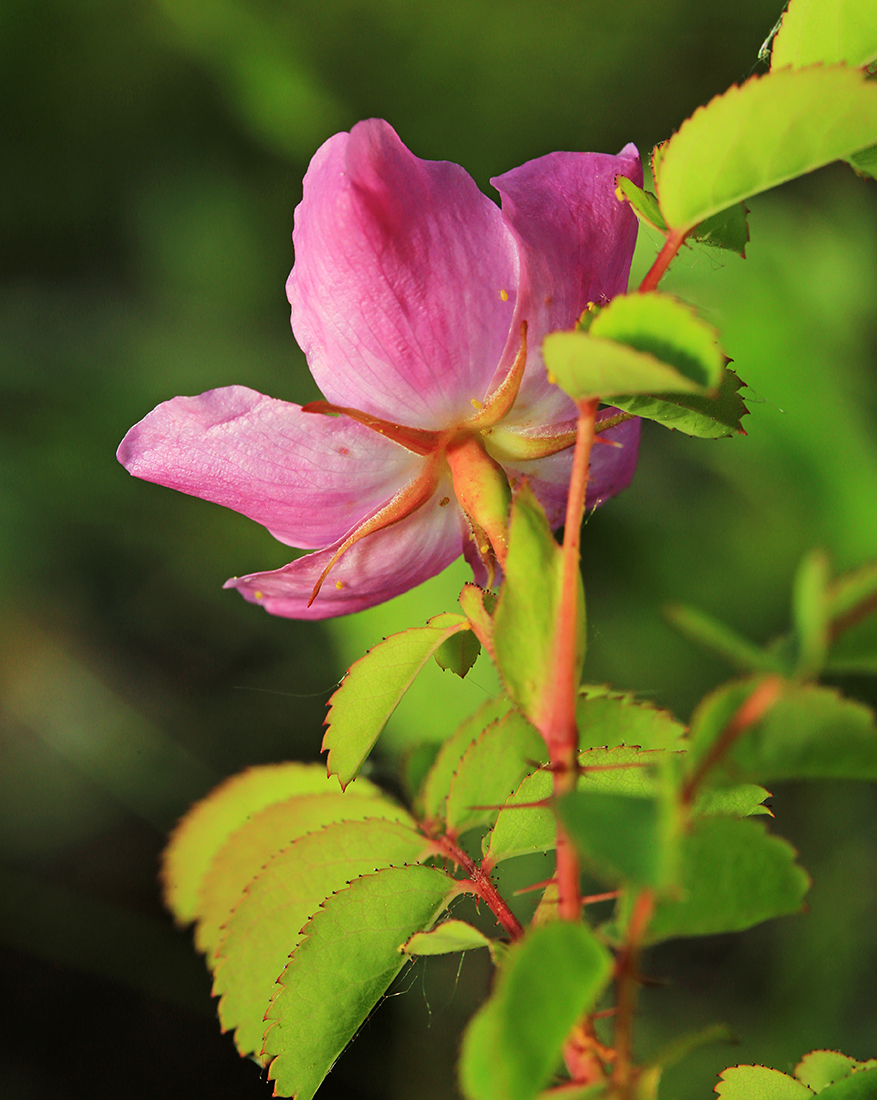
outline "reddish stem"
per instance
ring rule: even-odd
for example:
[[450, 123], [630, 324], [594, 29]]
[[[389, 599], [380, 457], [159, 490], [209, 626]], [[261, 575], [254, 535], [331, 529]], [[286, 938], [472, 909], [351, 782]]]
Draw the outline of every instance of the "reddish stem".
[[634, 1069], [632, 1057], [632, 1034], [638, 982], [638, 962], [641, 943], [654, 909], [654, 895], [652, 889], [643, 889], [636, 898], [631, 913], [624, 945], [616, 960], [616, 1006], [614, 1036], [615, 1062], [613, 1078], [620, 1100], [628, 1100], [633, 1095]]
[[[540, 729], [548, 747], [555, 799], [574, 790], [578, 773], [577, 762], [578, 734], [575, 711], [578, 687], [578, 672], [580, 530], [584, 514], [591, 450], [594, 441], [598, 400], [577, 401], [579, 413], [564, 531], [561, 590], [556, 628], [554, 668], [548, 713]], [[556, 862], [556, 879], [558, 891], [558, 911], [560, 919], [579, 920], [581, 912], [578, 857], [564, 829], [558, 824]]]
[[656, 259], [644, 278], [639, 288], [640, 294], [654, 291], [670, 264], [682, 245], [686, 235], [685, 231], [671, 230], [668, 235], [665, 242]]
[[780, 676], [772, 675], [763, 680], [738, 708], [685, 784], [680, 794], [683, 805], [690, 805], [704, 778], [710, 770], [727, 752], [738, 738], [750, 727], [760, 720], [776, 702], [782, 690], [783, 680]]
[[472, 887], [468, 891], [483, 900], [512, 940], [518, 939], [523, 933], [524, 929], [497, 890], [490, 878], [490, 869], [479, 865], [449, 837], [444, 834], [432, 838], [442, 855], [449, 858], [466, 872], [467, 880], [461, 880], [461, 885], [467, 884]]

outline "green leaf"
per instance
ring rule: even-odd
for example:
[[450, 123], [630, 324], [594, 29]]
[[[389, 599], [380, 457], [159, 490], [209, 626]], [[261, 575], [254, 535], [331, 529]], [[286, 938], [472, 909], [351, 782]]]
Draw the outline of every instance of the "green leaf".
[[597, 313], [588, 331], [592, 337], [612, 340], [653, 356], [663, 363], [671, 365], [685, 377], [705, 389], [714, 389], [720, 382], [726, 360], [718, 347], [718, 332], [691, 308], [670, 295], [654, 292], [646, 294], [619, 295]]
[[829, 638], [829, 585], [830, 573], [828, 557], [824, 551], [817, 549], [804, 558], [797, 571], [793, 588], [793, 616], [798, 652], [795, 674], [803, 679], [816, 677], [825, 663]]
[[[809, 883], [808, 875], [795, 862], [795, 851], [785, 840], [768, 834], [761, 823], [746, 818], [705, 817], [696, 821], [691, 830], [681, 841], [679, 856], [679, 889], [658, 900], [643, 942], [653, 943], [681, 936], [704, 935], [744, 930], [768, 919], [800, 911]], [[626, 925], [632, 903], [631, 894], [626, 894], [620, 907], [618, 929]]]
[[431, 851], [433, 845], [415, 830], [413, 823], [368, 819], [335, 823], [301, 837], [273, 857], [247, 887], [227, 923], [217, 955], [213, 994], [220, 997], [218, 1011], [224, 1032], [236, 1028], [235, 1043], [241, 1055], [261, 1053], [265, 1015], [276, 989], [276, 980], [302, 936], [300, 931], [326, 897], [345, 888], [351, 880], [389, 865], [418, 862]]
[[673, 626], [692, 640], [711, 650], [742, 671], [791, 673], [791, 669], [784, 666], [774, 653], [762, 649], [720, 621], [695, 608], [677, 605], [665, 609], [666, 616]]
[[500, 971], [491, 997], [472, 1020], [464, 1038], [460, 1069], [462, 1091], [467, 1100], [534, 1100], [555, 1073], [567, 1035], [586, 1012], [591, 1010], [612, 976], [612, 956], [585, 925], [558, 921], [536, 927], [508, 952], [507, 962]]
[[463, 679], [474, 665], [481, 651], [481, 645], [476, 636], [469, 630], [461, 630], [444, 641], [435, 652], [434, 657], [439, 666], [446, 671], [451, 671]]
[[451, 781], [446, 806], [447, 829], [457, 835], [475, 826], [494, 823], [500, 808], [525, 775], [547, 757], [547, 749], [542, 738], [527, 719], [517, 711], [512, 711], [485, 728], [467, 748]]
[[448, 954], [486, 947], [491, 948], [493, 942], [475, 927], [461, 920], [449, 919], [428, 932], [418, 932], [411, 936], [400, 948], [403, 953], [411, 956]]
[[737, 434], [746, 434], [741, 425], [742, 417], [748, 414], [748, 410], [738, 391], [744, 385], [734, 371], [726, 369], [716, 395], [658, 393], [643, 395], [615, 395], [612, 399], [613, 404], [629, 413], [661, 423], [668, 427], [699, 438], [722, 438]]
[[759, 815], [767, 815], [772, 816], [771, 812], [763, 803], [766, 798], [770, 797], [770, 792], [757, 784], [740, 784], [732, 787], [709, 788], [702, 791], [695, 801], [692, 810], [694, 816], [730, 816], [743, 817]]
[[827, 1087], [819, 1094], [826, 1100], [875, 1100], [877, 1096], [877, 1070], [873, 1069], [869, 1071], [857, 1071], [840, 1081]]
[[745, 258], [745, 249], [750, 240], [747, 218], [748, 210], [741, 202], [708, 218], [691, 230], [686, 239], [692, 239], [706, 245], [731, 251]]
[[[175, 829], [163, 855], [162, 868], [165, 902], [179, 924], [189, 924], [200, 914], [198, 896], [203, 881], [215, 856], [229, 836], [252, 816], [271, 804], [285, 800], [291, 796], [318, 793], [338, 793], [337, 781], [327, 779], [325, 767], [318, 764], [285, 763], [253, 767], [228, 779], [190, 809]], [[365, 779], [356, 786], [359, 795], [377, 795], [381, 792]]]
[[814, 1095], [806, 1086], [779, 1071], [762, 1066], [749, 1065], [728, 1068], [720, 1074], [720, 1082], [714, 1090], [722, 1100], [809, 1100]]
[[[552, 703], [556, 643], [555, 634], [562, 591], [563, 558], [561, 549], [554, 540], [543, 510], [527, 484], [523, 482], [516, 492], [512, 503], [505, 577], [494, 618], [494, 645], [498, 668], [509, 693], [520, 708], [537, 727]], [[578, 591], [579, 611], [575, 677], [579, 678], [585, 652], [584, 593], [579, 581]]]
[[[493, 863], [520, 855], [552, 849], [555, 845], [557, 828], [554, 814], [548, 804], [553, 792], [552, 775], [547, 769], [540, 769], [524, 779], [500, 812], [493, 830], [485, 839], [486, 859]], [[586, 751], [579, 755], [579, 765], [584, 770], [577, 782], [577, 790], [641, 796], [654, 794], [657, 789], [653, 768], [661, 763], [662, 753], [621, 746], [609, 749], [603, 748]], [[545, 801], [545, 807], [530, 804]]]
[[845, 158], [857, 173], [867, 178], [877, 178], [877, 144], [873, 144], [849, 157]]
[[824, 1050], [816, 1050], [805, 1055], [795, 1068], [795, 1077], [814, 1091], [818, 1093], [827, 1087], [848, 1077], [856, 1070], [877, 1065], [877, 1061], [873, 1060], [869, 1063], [863, 1063], [836, 1051]]
[[631, 694], [611, 692], [607, 687], [591, 685], [581, 687], [576, 709], [580, 751], [603, 746], [613, 747], [621, 745], [636, 746], [643, 749], [678, 748], [685, 734], [685, 727], [668, 712], [638, 700]]
[[639, 187], [628, 178], [619, 175], [617, 179], [617, 190], [630, 204], [638, 219], [645, 222], [661, 232], [666, 233], [667, 227], [662, 216], [656, 195]]
[[329, 897], [305, 927], [304, 936], [280, 978], [281, 988], [268, 1011], [264, 1055], [270, 1062], [268, 1077], [275, 1081], [275, 1095], [311, 1100], [331, 1067], [408, 959], [399, 949], [415, 932], [429, 929], [459, 891], [459, 885], [441, 871], [421, 865], [387, 869], [355, 880], [347, 888]]
[[877, 562], [869, 564], [836, 579], [829, 588], [830, 642], [826, 668], [835, 672], [856, 672], [877, 673]]
[[343, 788], [354, 778], [397, 705], [428, 660], [449, 637], [463, 630], [469, 630], [468, 620], [456, 614], [443, 613], [429, 620], [426, 626], [410, 629], [385, 639], [352, 665], [347, 675], [329, 701], [323, 750], [328, 750], [328, 769], [330, 774], [337, 775]]
[[877, 23], [872, 0], [794, 0], [783, 17], [781, 27], [774, 40], [771, 56], [771, 69], [777, 69], [787, 66], [798, 68], [820, 63], [827, 64], [846, 63], [852, 66], [865, 66], [877, 57]]
[[820, 67], [796, 70], [783, 69], [757, 76], [717, 97], [694, 113], [664, 147], [656, 182], [662, 213], [669, 226], [683, 233], [709, 217], [753, 195], [865, 148], [877, 141], [877, 84], [868, 83], [859, 71], [838, 67]]
[[[760, 721], [742, 733], [730, 747], [721, 762], [721, 768], [735, 780], [748, 779], [759, 782], [792, 779], [877, 779], [877, 731], [874, 714], [868, 707], [843, 697], [832, 689], [815, 685], [787, 683], [777, 700]], [[724, 730], [734, 713], [755, 688], [759, 681], [753, 679], [723, 686], [703, 701], [692, 718], [689, 767], [694, 768]]]
[[656, 799], [578, 790], [559, 800], [556, 811], [586, 866], [592, 869], [600, 879], [617, 884], [627, 881], [638, 886], [660, 886], [666, 882], [672, 854], [664, 826], [662, 808]]
[[495, 610], [497, 598], [493, 592], [481, 588], [470, 581], [464, 585], [459, 596], [459, 603], [470, 624], [472, 630], [481, 644], [495, 661], [493, 645], [493, 614]]
[[272, 856], [303, 835], [334, 822], [378, 818], [408, 822], [409, 816], [401, 807], [385, 798], [361, 796], [355, 793], [336, 793], [296, 797], [266, 807], [231, 834], [216, 854], [203, 880], [199, 896], [199, 915], [195, 936], [196, 946], [211, 958], [221, 939], [221, 930], [248, 885]]
[[500, 697], [488, 700], [469, 718], [465, 720], [442, 746], [425, 782], [422, 797], [423, 817], [428, 822], [445, 821], [447, 796], [454, 776], [467, 749], [485, 729], [507, 713], [510, 704], [506, 698]]

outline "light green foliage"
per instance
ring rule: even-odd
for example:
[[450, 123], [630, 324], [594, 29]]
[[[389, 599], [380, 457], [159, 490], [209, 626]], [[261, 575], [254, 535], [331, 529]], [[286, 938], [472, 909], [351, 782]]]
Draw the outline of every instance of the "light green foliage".
[[797, 1065], [794, 1072], [795, 1077], [814, 1091], [818, 1093], [829, 1086], [847, 1078], [853, 1073], [865, 1069], [877, 1069], [877, 1058], [866, 1062], [860, 1062], [837, 1051], [819, 1050], [806, 1054]]
[[[174, 831], [163, 855], [162, 876], [166, 903], [180, 924], [191, 923], [199, 914], [199, 890], [214, 858], [227, 839], [253, 815], [270, 805], [296, 795], [337, 792], [337, 783], [329, 780], [323, 765], [289, 762], [280, 764], [253, 767], [227, 780], [190, 809]], [[379, 790], [365, 779], [357, 785], [357, 795], [377, 795]]]
[[[562, 553], [551, 532], [543, 511], [525, 482], [516, 492], [512, 505], [509, 529], [509, 545], [503, 587], [494, 618], [494, 644], [498, 668], [510, 694], [523, 712], [537, 727], [550, 706], [554, 680], [555, 634], [562, 591]], [[580, 580], [577, 589], [579, 603], [576, 672], [578, 678], [584, 659], [585, 644], [584, 621], [584, 594]]]
[[796, 573], [793, 590], [793, 621], [798, 647], [795, 674], [803, 680], [817, 675], [824, 666], [829, 643], [830, 608], [829, 601], [830, 568], [827, 553], [817, 550], [807, 555], [801, 563]]
[[[749, 240], [749, 234], [746, 209], [741, 203], [710, 217], [690, 231], [686, 238], [718, 248], [731, 250], [745, 258], [745, 248]], [[630, 203], [638, 218], [663, 233], [667, 234], [667, 226], [661, 213], [656, 194], [640, 188], [627, 178], [618, 177], [618, 189]]]
[[417, 862], [433, 847], [410, 823], [368, 818], [360, 821], [338, 822], [299, 838], [272, 858], [249, 883], [224, 928], [214, 970], [214, 996], [219, 996], [218, 1014], [224, 1030], [235, 1029], [235, 1042], [240, 1054], [260, 1054], [265, 1027], [264, 1017], [276, 989], [276, 982], [291, 952], [301, 940], [301, 930], [326, 897], [344, 888], [351, 880], [386, 866]]
[[462, 1091], [468, 1100], [533, 1100], [549, 1081], [558, 1064], [564, 1040], [575, 1023], [596, 1004], [612, 973], [612, 956], [585, 925], [566, 922], [552, 922], [537, 927], [509, 951], [507, 960], [500, 972], [491, 997], [472, 1020], [465, 1037], [460, 1068]]
[[425, 780], [422, 796], [422, 811], [426, 821], [445, 821], [446, 802], [451, 783], [465, 752], [479, 735], [507, 712], [509, 705], [505, 698], [488, 699], [472, 716], [461, 724], [442, 746]]
[[377, 817], [404, 822], [409, 817], [401, 807], [385, 798], [363, 796], [353, 793], [336, 793], [300, 796], [271, 805], [253, 815], [227, 839], [216, 853], [199, 891], [199, 909], [194, 941], [199, 949], [211, 956], [219, 945], [222, 928], [248, 884], [259, 870], [270, 858], [297, 838], [333, 822]]
[[826, 666], [830, 671], [877, 673], [877, 581], [877, 563], [869, 563], [861, 568], [837, 578], [829, 588], [829, 613], [831, 620], [830, 645]]
[[409, 958], [399, 950], [414, 932], [429, 930], [459, 889], [443, 871], [421, 866], [382, 869], [378, 874], [357, 878], [346, 888], [328, 898], [304, 929], [304, 936], [280, 978], [281, 989], [268, 1012], [264, 1056], [270, 1063], [268, 1077], [275, 1082], [275, 1095], [293, 1096], [298, 1100], [311, 1100], [334, 1062]]
[[706, 648], [718, 654], [738, 669], [749, 672], [789, 672], [787, 666], [774, 654], [757, 646], [731, 628], [696, 608], [685, 606], [672, 606], [665, 610], [666, 617], [679, 631]]
[[[645, 935], [645, 942], [653, 943], [682, 936], [704, 935], [743, 930], [768, 919], [800, 911], [809, 883], [808, 875], [795, 863], [795, 851], [788, 842], [767, 833], [763, 825], [750, 819], [722, 817], [705, 817], [696, 821], [680, 842], [678, 887], [671, 888], [659, 899]], [[609, 931], [610, 935], [620, 935], [628, 919], [632, 899], [628, 893], [622, 901], [617, 922]]]
[[818, 1094], [826, 1100], [873, 1100], [877, 1095], [877, 1059], [861, 1062], [835, 1051], [817, 1050], [805, 1055], [796, 1067], [793, 1078], [777, 1070], [755, 1065], [740, 1065], [724, 1070], [715, 1091], [724, 1100], [803, 1100]]
[[606, 339], [599, 339], [584, 331], [550, 333], [544, 342], [543, 354], [550, 378], [574, 399], [613, 398], [617, 395], [663, 393], [704, 393], [702, 385], [680, 373], [676, 368], [659, 360], [655, 356]]
[[685, 727], [668, 712], [636, 699], [633, 695], [614, 692], [603, 686], [588, 685], [581, 688], [576, 710], [580, 750], [610, 746], [628, 745], [646, 749], [677, 748], [685, 733]]
[[453, 672], [463, 679], [471, 669], [481, 652], [481, 644], [470, 630], [462, 630], [453, 634], [439, 646], [434, 655], [436, 661], [443, 670]]
[[[694, 310], [669, 295], [656, 293], [618, 296], [596, 314], [589, 329], [590, 336], [618, 342], [653, 356], [658, 360], [675, 368], [679, 373], [705, 390], [714, 390], [721, 380], [725, 359], [719, 347], [717, 330], [697, 315]], [[615, 387], [609, 393], [624, 392]]]
[[459, 615], [444, 613], [433, 617], [425, 627], [412, 628], [386, 638], [353, 664], [340, 686], [330, 699], [323, 748], [328, 751], [328, 769], [330, 774], [337, 775], [343, 788], [354, 778], [395, 708], [425, 664], [452, 635], [469, 628], [467, 620]]
[[849, 157], [845, 158], [857, 173], [867, 178], [877, 178], [877, 144], [873, 144]]
[[774, 71], [733, 87], [696, 112], [663, 147], [656, 183], [662, 214], [672, 228], [683, 232], [735, 203], [871, 145], [877, 140], [877, 84], [868, 83], [857, 70], [837, 67]]
[[744, 433], [741, 422], [748, 410], [739, 392], [744, 385], [734, 371], [725, 369], [716, 395], [705, 395], [693, 393], [657, 393], [642, 395], [615, 395], [612, 399], [613, 404], [627, 412], [662, 423], [667, 427], [695, 437], [707, 439], [721, 438]]
[[781, 26], [773, 42], [771, 54], [771, 69], [777, 69], [787, 66], [798, 68], [819, 63], [846, 63], [852, 66], [865, 66], [877, 57], [877, 21], [872, 0], [793, 0], [783, 18]]
[[[758, 722], [740, 734], [720, 763], [721, 770], [735, 779], [750, 779], [758, 782], [786, 779], [877, 779], [877, 729], [873, 712], [863, 704], [844, 698], [836, 691], [825, 687], [787, 683], [775, 703]], [[723, 686], [704, 700], [693, 717], [691, 735], [691, 767], [695, 765], [721, 734], [736, 711], [755, 689], [759, 681], [752, 679]]]
[[408, 955], [439, 955], [492, 946], [492, 941], [476, 928], [464, 921], [455, 919], [448, 919], [429, 932], [418, 932], [402, 945], [401, 950]]
[[447, 797], [445, 817], [448, 830], [457, 835], [478, 825], [490, 824], [496, 819], [499, 809], [527, 773], [547, 756], [544, 741], [527, 719], [514, 710], [483, 730], [466, 749], [451, 780]]
[[722, 1072], [720, 1082], [714, 1091], [724, 1100], [806, 1100], [814, 1095], [806, 1086], [777, 1070], [755, 1065], [731, 1067]]

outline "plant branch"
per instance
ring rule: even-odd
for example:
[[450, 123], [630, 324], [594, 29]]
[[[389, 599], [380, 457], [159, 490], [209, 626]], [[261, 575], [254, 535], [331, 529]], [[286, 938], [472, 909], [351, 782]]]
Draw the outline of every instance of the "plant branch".
[[665, 242], [652, 266], [647, 273], [638, 289], [640, 294], [654, 291], [668, 268], [670, 263], [677, 254], [685, 239], [686, 231], [670, 230]]
[[783, 679], [776, 675], [770, 675], [763, 680], [739, 707], [687, 780], [681, 792], [681, 801], [684, 806], [690, 805], [706, 775], [729, 750], [735, 741], [750, 727], [760, 720], [777, 701], [783, 686]]
[[490, 878], [490, 868], [478, 864], [446, 834], [430, 837], [436, 845], [441, 855], [450, 859], [465, 871], [467, 878], [461, 881], [462, 885], [469, 884], [472, 888], [466, 891], [482, 899], [488, 906], [498, 922], [514, 941], [523, 934], [524, 929], [496, 888]]
[[615, 975], [617, 992], [614, 1035], [615, 1063], [613, 1078], [620, 1100], [628, 1100], [633, 1096], [634, 1070], [632, 1055], [632, 1040], [633, 1024], [639, 980], [638, 965], [641, 944], [654, 909], [654, 892], [646, 887], [636, 896], [631, 913], [624, 945], [616, 961]]

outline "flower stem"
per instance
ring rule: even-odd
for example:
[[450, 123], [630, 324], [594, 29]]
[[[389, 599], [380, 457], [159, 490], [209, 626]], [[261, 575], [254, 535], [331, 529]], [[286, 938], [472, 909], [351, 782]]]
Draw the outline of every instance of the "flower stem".
[[644, 278], [639, 288], [640, 294], [654, 291], [675, 256], [679, 250], [685, 238], [685, 231], [671, 230], [656, 259]]
[[[556, 629], [554, 676], [551, 694], [551, 708], [542, 731], [549, 753], [555, 799], [572, 791], [576, 787], [578, 735], [575, 715], [579, 672], [578, 662], [580, 533], [584, 512], [591, 452], [594, 440], [598, 400], [578, 401], [579, 416], [565, 523], [560, 607]], [[579, 920], [581, 912], [578, 857], [564, 829], [558, 822], [557, 836], [556, 874], [559, 918], [569, 920]]]
[[613, 1080], [619, 1100], [629, 1100], [633, 1096], [634, 1072], [632, 1057], [632, 1034], [638, 982], [638, 962], [641, 943], [654, 909], [654, 895], [651, 889], [643, 889], [635, 899], [631, 913], [624, 945], [616, 961], [616, 989], [617, 993], [614, 1035], [615, 1061]]

